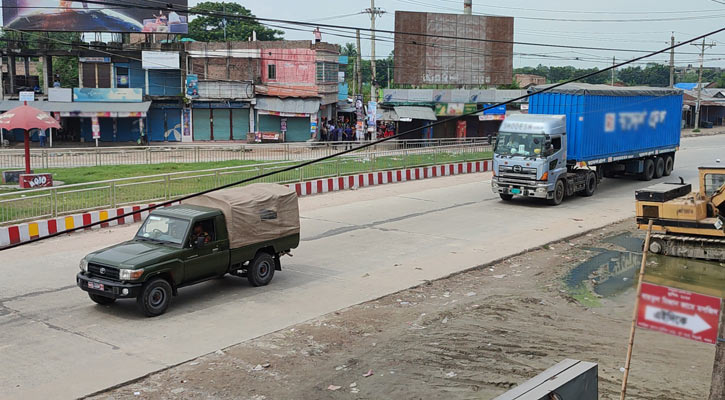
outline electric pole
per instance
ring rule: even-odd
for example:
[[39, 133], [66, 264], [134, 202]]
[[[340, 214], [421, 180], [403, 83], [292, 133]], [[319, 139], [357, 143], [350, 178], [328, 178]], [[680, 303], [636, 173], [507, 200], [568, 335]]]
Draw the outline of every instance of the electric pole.
[[360, 31], [358, 28], [356, 31], [356, 40], [357, 54], [356, 58], [357, 60], [357, 85], [358, 91], [354, 94], [358, 94], [362, 93], [363, 86], [362, 85], [362, 69], [361, 48]]
[[372, 74], [371, 83], [371, 101], [376, 101], [377, 97], [376, 76], [376, 62], [375, 45], [376, 35], [375, 20], [377, 16], [381, 16], [386, 12], [381, 9], [375, 7], [375, 0], [371, 0], [371, 7], [363, 11], [371, 15], [371, 70]]
[[701, 102], [702, 84], [702, 78], [704, 59], [704, 53], [706, 47], [711, 48], [715, 46], [715, 43], [707, 44], [707, 46], [705, 42], [705, 38], [704, 37], [702, 43], [703, 44], [699, 45], [692, 43], [692, 45], [701, 46], [700, 61], [700, 65], [698, 77], [698, 82], [697, 89], [698, 87], [696, 107], [695, 125], [694, 129], [699, 129], [700, 121]]
[[674, 47], [675, 43], [675, 40], [674, 33], [673, 31], [671, 38], [671, 45], [672, 47], [670, 51], [670, 65], [669, 63], [670, 68], [669, 87], [673, 87], [674, 85], [674, 73], [675, 51]]
[[[614, 67], [611, 71], [611, 86], [614, 86], [615, 82], [615, 69]], [[616, 57], [613, 57], [613, 66], [616, 65]]]

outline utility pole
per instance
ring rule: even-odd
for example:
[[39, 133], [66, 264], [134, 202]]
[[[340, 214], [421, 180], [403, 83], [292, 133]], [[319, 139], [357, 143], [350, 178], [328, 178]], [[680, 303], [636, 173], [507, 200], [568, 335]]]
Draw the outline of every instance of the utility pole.
[[702, 78], [704, 59], [704, 53], [706, 47], [711, 48], [715, 46], [715, 43], [713, 43], [706, 45], [704, 37], [702, 43], [703, 44], [699, 45], [692, 43], [692, 45], [701, 46], [700, 61], [700, 65], [698, 77], [698, 89], [696, 107], [695, 125], [694, 129], [698, 130], [700, 123], [701, 100], [702, 86]]
[[376, 60], [375, 47], [376, 33], [375, 20], [377, 16], [381, 16], [386, 12], [381, 9], [375, 7], [375, 0], [371, 0], [371, 7], [363, 12], [371, 14], [371, 68], [372, 72], [371, 85], [371, 101], [376, 101], [377, 97], [376, 76]]
[[357, 58], [357, 85], [358, 91], [354, 94], [358, 94], [362, 93], [363, 86], [362, 81], [362, 74], [363, 76], [362, 69], [361, 46], [360, 31], [358, 28], [356, 31], [356, 36]]
[[721, 306], [720, 323], [718, 338], [716, 345], [715, 359], [713, 369], [709, 399], [710, 400], [716, 400], [725, 398], [725, 301], [723, 301]]
[[[614, 67], [611, 71], [611, 86], [614, 86], [615, 82], [615, 69]], [[616, 57], [613, 57], [613, 66], [616, 65]]]
[[467, 15], [472, 15], [472, 0], [464, 0], [464, 14]]
[[387, 70], [387, 88], [389, 89], [391, 86], [391, 81], [390, 68], [390, 64], [388, 61]]
[[670, 60], [670, 65], [669, 63], [670, 68], [669, 87], [673, 87], [674, 85], [674, 69], [675, 53], [674, 44], [675, 46], [675, 41], [674, 32], [672, 32], [671, 41]]
[[353, 96], [357, 94], [358, 66], [357, 62], [357, 58], [356, 57], [353, 61], [354, 66], [353, 83], [352, 81], [353, 87], [352, 94]]

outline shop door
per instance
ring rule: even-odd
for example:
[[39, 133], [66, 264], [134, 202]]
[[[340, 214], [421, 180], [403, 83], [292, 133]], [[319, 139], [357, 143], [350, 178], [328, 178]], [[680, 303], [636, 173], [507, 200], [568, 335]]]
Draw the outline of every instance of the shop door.
[[246, 140], [249, 129], [249, 109], [232, 109], [233, 135], [233, 140]]
[[[285, 142], [303, 142], [309, 140], [311, 136], [310, 129], [310, 117], [304, 118], [287, 118], [287, 132], [285, 138]], [[277, 129], [279, 132], [279, 125]]]
[[211, 109], [193, 109], [193, 131], [192, 129], [193, 137], [194, 141], [206, 141], [211, 140], [211, 124], [210, 120], [211, 114]]
[[231, 135], [230, 116], [230, 109], [213, 109], [213, 123], [214, 141], [225, 141], [230, 140]]

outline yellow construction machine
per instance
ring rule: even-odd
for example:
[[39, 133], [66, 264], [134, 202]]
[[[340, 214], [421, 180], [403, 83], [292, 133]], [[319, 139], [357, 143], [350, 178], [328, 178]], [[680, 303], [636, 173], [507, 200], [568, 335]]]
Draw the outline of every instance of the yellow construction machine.
[[685, 184], [681, 177], [679, 183], [663, 183], [635, 192], [636, 201], [637, 221], [639, 229], [647, 230], [649, 222], [653, 222], [653, 232], [648, 250], [653, 253], [672, 256], [711, 260], [725, 261], [725, 166], [699, 167], [699, 191], [693, 192], [690, 184]]

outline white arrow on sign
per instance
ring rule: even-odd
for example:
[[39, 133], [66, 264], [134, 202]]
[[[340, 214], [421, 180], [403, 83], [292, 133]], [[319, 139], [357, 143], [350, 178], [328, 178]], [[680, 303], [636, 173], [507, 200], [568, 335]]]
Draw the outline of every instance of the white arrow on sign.
[[697, 314], [691, 315], [672, 311], [648, 305], [645, 310], [645, 319], [649, 321], [664, 324], [669, 326], [688, 330], [695, 334], [711, 329], [711, 326]]

